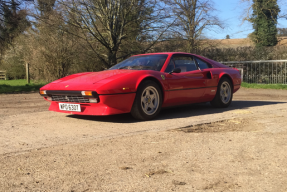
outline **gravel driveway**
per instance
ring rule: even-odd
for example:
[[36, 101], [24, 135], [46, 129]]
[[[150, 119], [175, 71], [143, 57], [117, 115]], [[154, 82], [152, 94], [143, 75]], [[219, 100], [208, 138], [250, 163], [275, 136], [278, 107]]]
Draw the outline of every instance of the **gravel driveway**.
[[49, 103], [43, 100], [37, 93], [23, 94], [0, 94], [0, 191], [171, 191], [287, 191], [287, 124], [287, 91], [279, 90], [259, 90], [242, 88], [234, 96], [234, 101], [228, 109], [216, 109], [207, 104], [201, 104], [167, 109], [163, 110], [157, 119], [145, 122], [137, 122], [128, 114], [103, 117], [78, 116], [52, 112], [48, 111]]

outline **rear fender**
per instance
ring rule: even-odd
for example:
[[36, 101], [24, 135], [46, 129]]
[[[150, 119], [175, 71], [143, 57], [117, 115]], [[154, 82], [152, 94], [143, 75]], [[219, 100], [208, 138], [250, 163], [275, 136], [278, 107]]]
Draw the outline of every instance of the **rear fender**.
[[229, 74], [223, 72], [219, 74], [218, 84], [220, 80], [222, 77], [227, 77], [232, 83], [232, 91], [234, 89], [234, 85], [235, 83], [233, 79]]

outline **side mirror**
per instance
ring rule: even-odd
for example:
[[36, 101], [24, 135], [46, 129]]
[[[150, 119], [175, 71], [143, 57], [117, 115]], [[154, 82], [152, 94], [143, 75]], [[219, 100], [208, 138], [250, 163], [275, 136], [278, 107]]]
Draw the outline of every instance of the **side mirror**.
[[176, 73], [180, 73], [181, 71], [181, 69], [179, 68], [175, 68], [170, 72], [169, 73], [169, 74]]

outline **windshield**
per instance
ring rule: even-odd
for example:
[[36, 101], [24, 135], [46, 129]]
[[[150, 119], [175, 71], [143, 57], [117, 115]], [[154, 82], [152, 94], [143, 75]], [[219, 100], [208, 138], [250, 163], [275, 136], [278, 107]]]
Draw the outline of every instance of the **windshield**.
[[134, 56], [129, 58], [121, 62], [110, 68], [110, 70], [117, 69], [126, 69], [145, 70], [153, 70], [160, 71], [168, 55], [163, 54], [160, 54], [156, 55], [152, 55]]

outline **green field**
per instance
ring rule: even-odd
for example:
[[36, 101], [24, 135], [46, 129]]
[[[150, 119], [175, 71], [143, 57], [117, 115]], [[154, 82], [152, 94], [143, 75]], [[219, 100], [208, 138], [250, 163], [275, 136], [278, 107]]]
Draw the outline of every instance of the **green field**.
[[40, 87], [41, 87], [46, 84], [45, 82], [33, 81], [32, 80], [30, 84], [27, 84], [27, 81], [23, 79], [19, 79], [21, 80], [0, 80], [0, 93], [10, 93], [25, 92], [38, 91]]
[[247, 88], [262, 89], [278, 89], [287, 90], [287, 85], [279, 84], [251, 84], [243, 82], [241, 85], [243, 87]]

